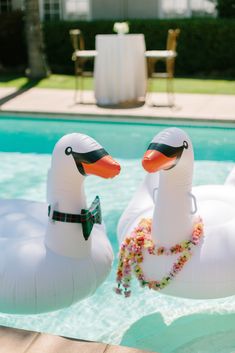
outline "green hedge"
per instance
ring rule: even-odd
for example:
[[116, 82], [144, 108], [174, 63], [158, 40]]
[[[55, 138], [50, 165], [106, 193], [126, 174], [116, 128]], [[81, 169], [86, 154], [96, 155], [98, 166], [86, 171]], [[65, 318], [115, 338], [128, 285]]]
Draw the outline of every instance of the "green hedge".
[[25, 67], [26, 59], [26, 48], [24, 38], [24, 27], [23, 16], [21, 12], [15, 12], [11, 13], [4, 13], [0, 14], [0, 66], [7, 67]]
[[225, 18], [235, 18], [235, 0], [217, 0], [217, 6], [216, 6], [218, 13], [218, 17]]
[[[170, 28], [180, 28], [181, 32], [178, 43], [178, 55], [176, 67], [176, 74], [181, 75], [231, 75], [235, 76], [235, 42], [234, 38], [235, 28], [235, 20], [223, 19], [208, 19], [152, 20], [130, 20], [130, 33], [143, 33], [145, 37], [147, 49], [164, 49], [166, 41], [167, 31]], [[45, 23], [45, 37], [49, 62], [52, 68], [57, 71], [60, 67], [71, 71], [71, 46], [68, 34], [69, 29], [78, 27], [83, 31], [87, 49], [91, 49], [95, 48], [95, 35], [101, 33], [112, 33], [113, 21], [93, 21], [91, 22], [67, 22]]]
[[[235, 27], [235, 19], [193, 18], [195, 19], [155, 20], [129, 20], [130, 28], [130, 33], [143, 33], [145, 37], [147, 49], [164, 49], [166, 41], [167, 31], [170, 28], [180, 28], [181, 32], [177, 46], [178, 56], [176, 66], [176, 75], [218, 75], [235, 77], [235, 43], [234, 39]], [[72, 48], [69, 36], [69, 29], [79, 27], [83, 32], [87, 49], [95, 49], [95, 35], [113, 33], [112, 30], [114, 21], [106, 21], [76, 22], [61, 21], [59, 22], [45, 22], [43, 27], [44, 29], [46, 49], [50, 66], [53, 72], [58, 73], [73, 73], [73, 64], [71, 60]], [[5, 46], [5, 57], [13, 52]], [[16, 32], [19, 38], [24, 37], [19, 33], [19, 27]], [[24, 57], [21, 53], [19, 65]], [[23, 42], [21, 52], [25, 48]], [[17, 64], [15, 57], [13, 65]]]

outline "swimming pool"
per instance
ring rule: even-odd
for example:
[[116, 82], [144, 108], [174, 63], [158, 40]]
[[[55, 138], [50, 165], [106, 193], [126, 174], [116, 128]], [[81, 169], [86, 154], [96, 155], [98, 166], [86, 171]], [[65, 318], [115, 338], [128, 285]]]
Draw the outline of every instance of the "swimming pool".
[[[128, 301], [111, 291], [114, 286], [116, 261], [112, 272], [106, 281], [93, 296], [66, 309], [51, 313], [33, 316], [17, 316], [0, 314], [0, 324], [85, 339], [125, 345], [163, 353], [172, 352], [230, 352], [235, 350], [235, 296], [218, 300], [202, 301], [178, 299], [140, 289], [136, 283], [133, 295]], [[167, 126], [163, 123], [136, 123], [83, 120], [79, 121], [50, 119], [20, 119], [2, 115], [0, 119], [0, 157], [1, 161], [0, 198], [24, 198], [45, 201], [47, 172], [50, 162], [50, 155], [56, 141], [63, 135], [70, 132], [82, 132], [90, 135], [99, 141], [122, 165], [121, 176], [113, 180], [104, 180], [93, 177], [86, 178], [87, 198], [91, 201], [98, 192], [101, 198], [103, 216], [116, 255], [118, 249], [115, 231], [119, 217], [145, 174], [141, 167], [140, 159], [153, 136]], [[235, 128], [231, 126], [189, 126], [182, 126], [189, 134], [194, 145], [196, 162], [195, 163], [194, 184], [215, 183], [223, 183], [233, 165], [235, 157]], [[177, 122], [171, 121], [170, 126], [178, 126]]]

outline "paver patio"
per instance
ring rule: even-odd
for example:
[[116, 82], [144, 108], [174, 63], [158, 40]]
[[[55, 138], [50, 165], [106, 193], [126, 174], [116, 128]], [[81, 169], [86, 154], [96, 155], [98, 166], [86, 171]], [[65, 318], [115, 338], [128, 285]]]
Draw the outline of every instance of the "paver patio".
[[231, 95], [215, 95], [183, 94], [176, 94], [175, 99], [176, 105], [172, 108], [166, 106], [167, 102], [167, 96], [163, 93], [156, 93], [152, 94], [151, 101], [158, 106], [152, 106], [147, 103], [139, 107], [127, 108], [99, 107], [96, 104], [93, 92], [87, 91], [83, 93], [83, 97], [84, 103], [74, 103], [74, 90], [46, 89], [32, 88], [17, 95], [14, 88], [0, 88], [0, 111], [5, 112], [47, 113], [68, 114], [76, 116], [94, 116], [103, 117], [107, 116], [137, 118], [151, 118], [155, 119], [162, 118], [190, 119], [203, 120], [228, 121], [232, 123], [235, 122], [235, 96]]

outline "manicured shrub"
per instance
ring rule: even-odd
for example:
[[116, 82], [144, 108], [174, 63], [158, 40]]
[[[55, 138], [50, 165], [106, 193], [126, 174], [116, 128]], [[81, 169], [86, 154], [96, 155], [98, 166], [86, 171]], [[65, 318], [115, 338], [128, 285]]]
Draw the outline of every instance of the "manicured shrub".
[[[223, 19], [207, 18], [197, 19], [153, 20], [129, 20], [130, 28], [130, 33], [144, 33], [147, 49], [165, 49], [168, 28], [181, 28], [181, 33], [178, 42], [178, 56], [176, 64], [176, 74], [181, 75], [220, 75], [235, 76], [235, 67], [234, 63], [235, 51], [235, 43], [234, 39], [235, 27], [235, 20], [229, 19]], [[104, 21], [78, 22], [67, 22], [45, 23], [44, 27], [48, 58], [52, 69], [56, 71], [66, 70], [66, 72], [72, 72], [73, 68], [73, 64], [71, 61], [72, 47], [70, 42], [69, 33], [69, 28], [80, 28], [84, 35], [87, 49], [95, 49], [95, 35], [112, 33], [113, 25], [114, 21]]]
[[[185, 75], [200, 75], [204, 76], [213, 75], [220, 76], [235, 77], [235, 67], [234, 63], [235, 51], [235, 43], [234, 39], [235, 27], [235, 19], [197, 18], [190, 19], [147, 20], [129, 20], [130, 28], [130, 33], [144, 33], [147, 49], [165, 49], [168, 28], [180, 28], [181, 32], [179, 37], [177, 49], [178, 55], [176, 63], [176, 75], [184, 76]], [[50, 67], [54, 73], [73, 73], [73, 63], [71, 59], [73, 49], [70, 41], [69, 32], [70, 28], [80, 28], [83, 33], [87, 49], [95, 49], [95, 38], [96, 34], [106, 34], [113, 33], [113, 27], [114, 21], [108, 20], [98, 21], [65, 21], [47, 22], [43, 23], [44, 35], [46, 47], [46, 52]], [[14, 66], [27, 65], [23, 24], [23, 16], [19, 12], [15, 14], [0, 16], [0, 62], [5, 66]]]
[[23, 16], [21, 12], [18, 11], [10, 13], [4, 13], [0, 14], [0, 65], [4, 67], [18, 67], [20, 66], [25, 67], [26, 63], [26, 49], [24, 37], [24, 25]]
[[63, 72], [65, 71], [69, 73], [73, 73], [73, 63], [71, 60], [73, 50], [69, 35], [69, 30], [73, 28], [77, 28], [81, 29], [84, 37], [85, 45], [86, 49], [95, 49], [95, 38], [96, 34], [103, 33], [112, 33], [113, 21], [93, 21], [89, 22], [85, 21], [80, 22], [60, 21], [56, 22], [44, 22], [44, 28], [45, 42], [47, 50], [47, 55], [51, 69], [57, 72]]
[[223, 18], [235, 18], [235, 0], [217, 0], [217, 5], [218, 17]]

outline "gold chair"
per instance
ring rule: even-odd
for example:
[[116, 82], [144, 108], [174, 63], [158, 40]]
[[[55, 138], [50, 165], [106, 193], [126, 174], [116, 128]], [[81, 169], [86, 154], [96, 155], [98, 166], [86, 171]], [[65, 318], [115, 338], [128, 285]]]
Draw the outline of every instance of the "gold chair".
[[[168, 32], [166, 47], [166, 50], [151, 50], [145, 52], [145, 56], [147, 61], [148, 73], [148, 92], [152, 92], [152, 78], [164, 78], [167, 80], [167, 84], [168, 102], [170, 107], [174, 106], [174, 91], [173, 82], [175, 67], [175, 59], [177, 55], [176, 49], [177, 45], [177, 40], [180, 33], [180, 29], [169, 29]], [[156, 67], [158, 61], [163, 61], [165, 65], [165, 72], [158, 72]]]
[[77, 100], [77, 94], [78, 88], [80, 91], [80, 102], [83, 102], [83, 93], [84, 85], [83, 78], [85, 77], [89, 77], [93, 76], [93, 71], [85, 71], [85, 66], [88, 61], [94, 61], [95, 58], [97, 54], [97, 50], [85, 50], [85, 44], [83, 35], [80, 29], [71, 29], [69, 32], [70, 35], [73, 48], [72, 60], [74, 61], [75, 83], [75, 103]]

